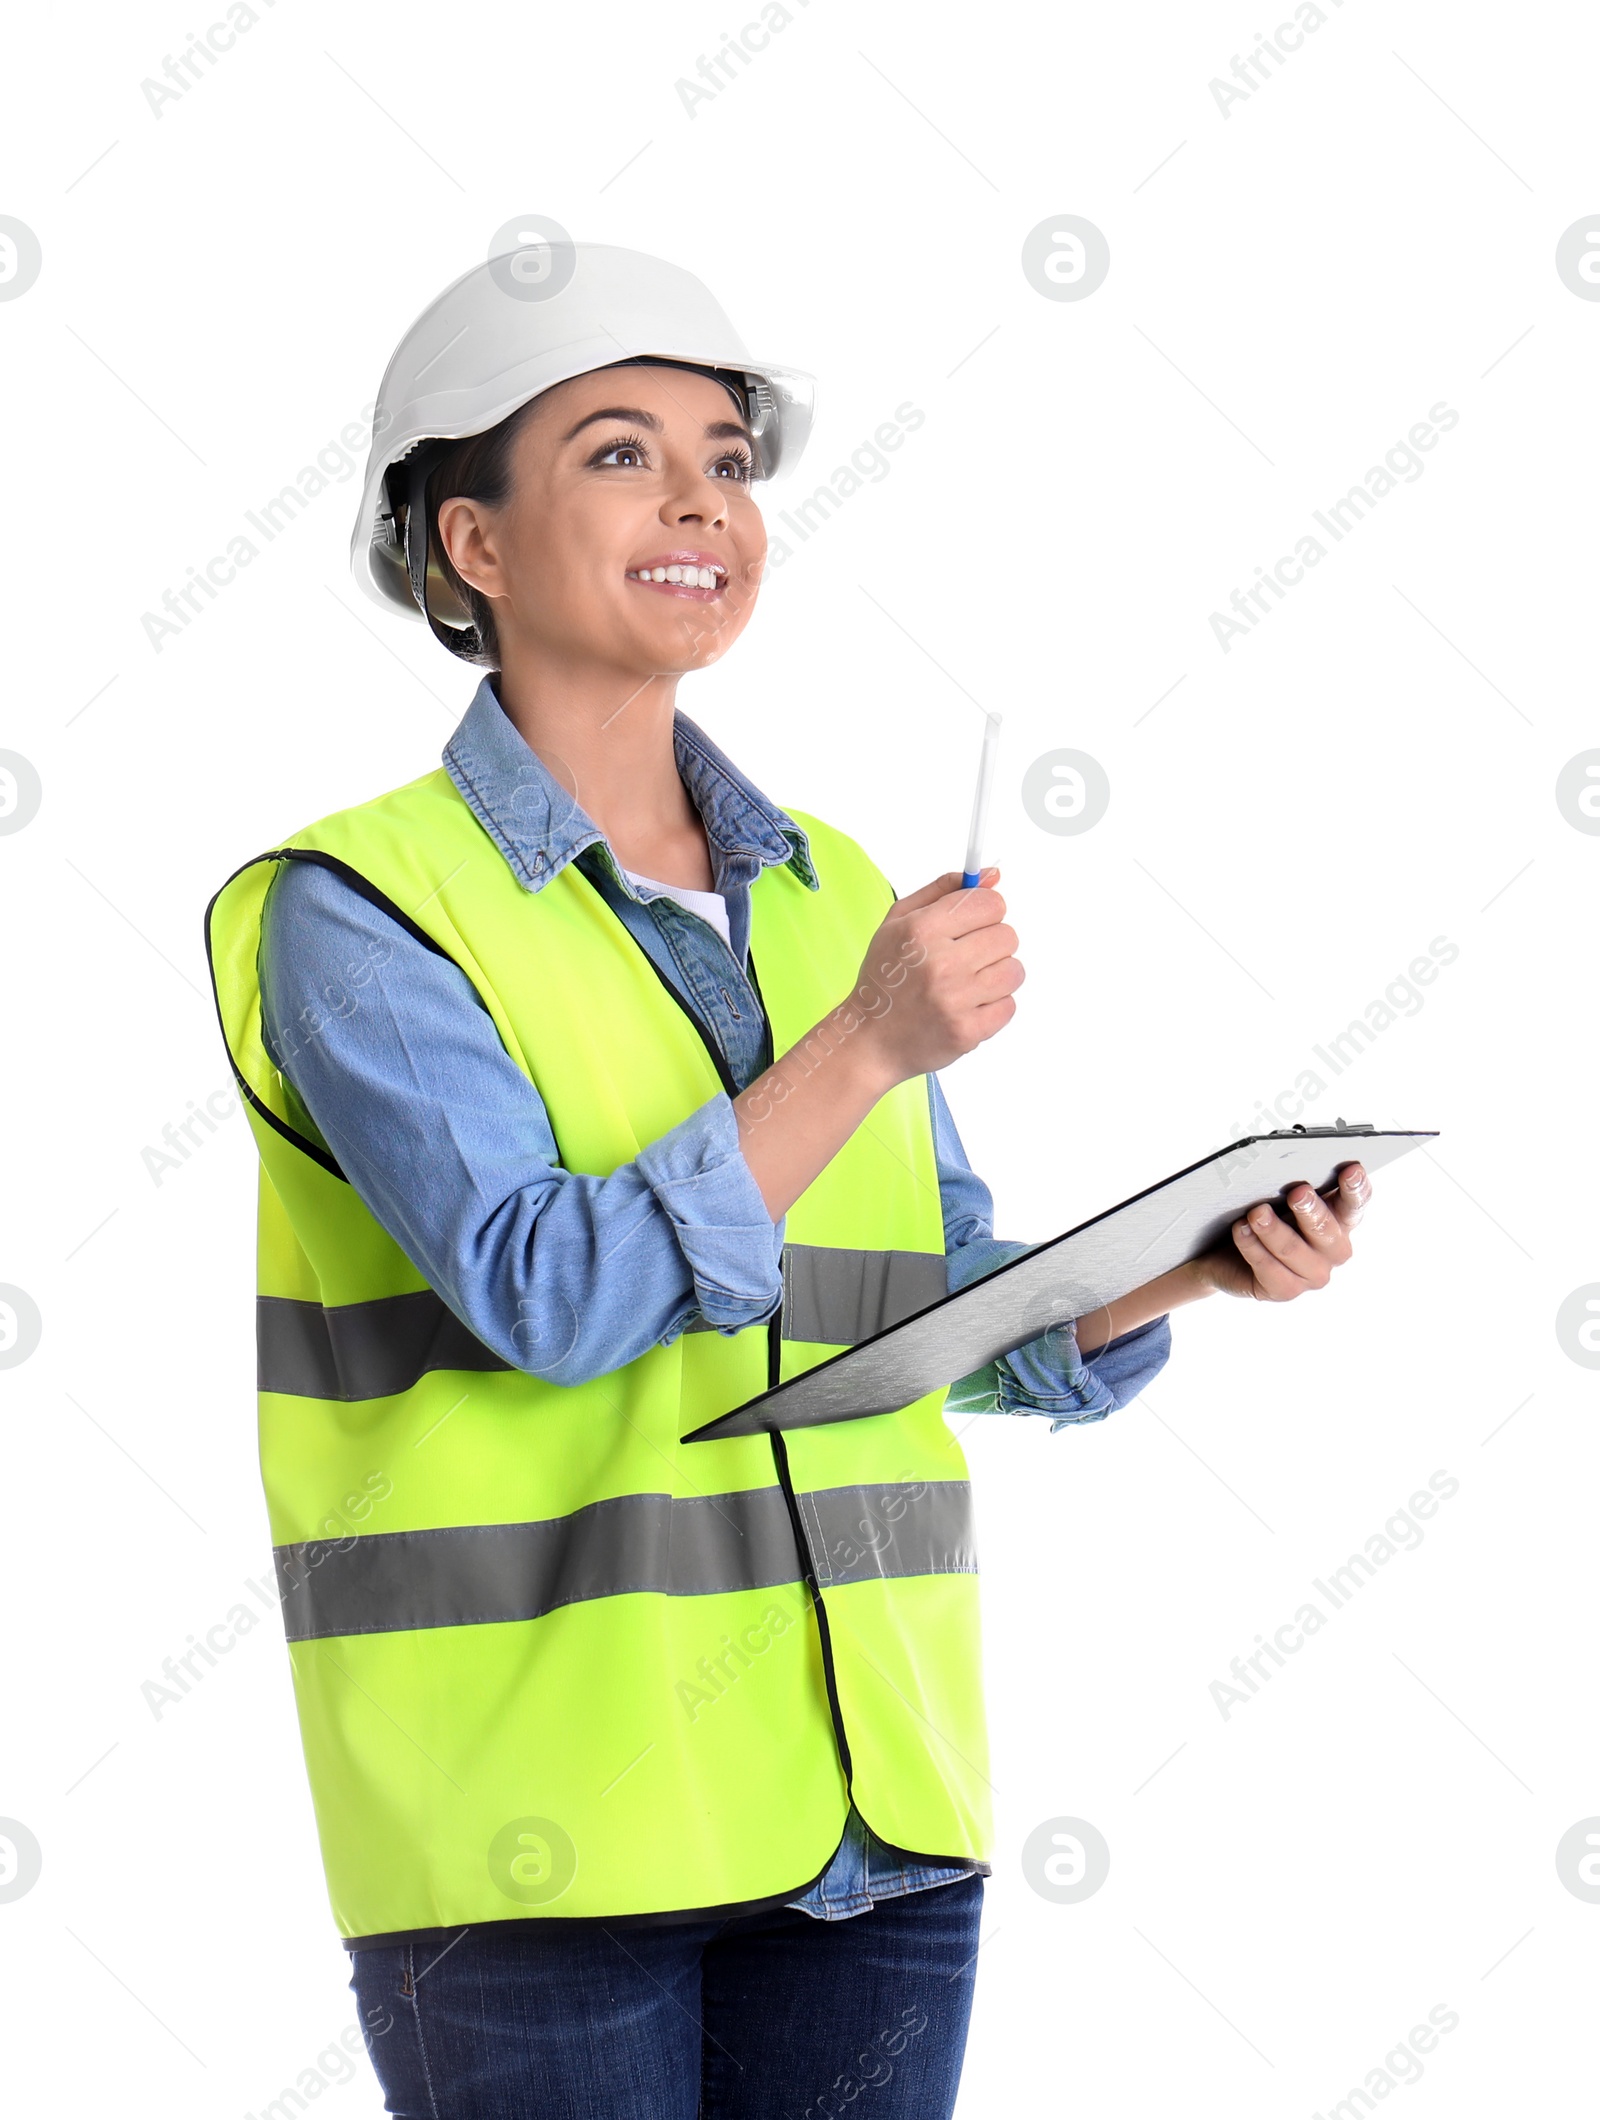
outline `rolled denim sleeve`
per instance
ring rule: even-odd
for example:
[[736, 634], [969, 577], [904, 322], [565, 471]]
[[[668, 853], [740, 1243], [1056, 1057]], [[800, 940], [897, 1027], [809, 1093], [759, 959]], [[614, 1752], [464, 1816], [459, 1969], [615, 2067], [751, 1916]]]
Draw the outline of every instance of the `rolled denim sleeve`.
[[[1133, 1401], [1164, 1365], [1170, 1354], [1170, 1322], [1165, 1314], [1097, 1348], [1091, 1365], [1079, 1352], [1074, 1323], [1062, 1323], [951, 1385], [946, 1408], [952, 1414], [1044, 1415], [1051, 1417], [1052, 1430], [1097, 1420]], [[936, 1075], [927, 1077], [945, 1223], [948, 1290], [962, 1289], [1035, 1247], [1024, 1242], [994, 1237], [992, 1194], [970, 1165]]]
[[672, 1223], [679, 1247], [692, 1273], [698, 1308], [707, 1322], [726, 1332], [736, 1332], [774, 1312], [782, 1295], [781, 1258], [786, 1216], [775, 1225], [743, 1153], [731, 1098], [723, 1091], [641, 1152], [634, 1163]]
[[[697, 1315], [723, 1333], [760, 1321], [779, 1306], [784, 1220], [773, 1224], [740, 1149], [731, 1099], [720, 1091], [630, 1161], [604, 1176], [565, 1170], [542, 1096], [504, 1047], [491, 1017], [467, 977], [321, 865], [289, 861], [275, 879], [267, 900], [262, 949], [263, 1028], [269, 1052], [350, 1184], [429, 1284], [478, 1338], [513, 1366], [569, 1386], [609, 1372], [679, 1335]], [[358, 987], [340, 977], [356, 963], [368, 974]]]

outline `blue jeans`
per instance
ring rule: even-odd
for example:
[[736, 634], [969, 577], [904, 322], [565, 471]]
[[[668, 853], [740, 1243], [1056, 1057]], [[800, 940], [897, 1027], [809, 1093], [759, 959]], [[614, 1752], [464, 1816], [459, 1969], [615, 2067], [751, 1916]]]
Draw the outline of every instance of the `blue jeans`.
[[466, 1930], [454, 1944], [371, 1946], [353, 1951], [352, 1987], [388, 2113], [410, 2120], [834, 2120], [949, 2120], [960, 2076], [974, 1985], [983, 1879], [975, 1877], [880, 1902], [864, 1914], [826, 1924], [794, 1909], [680, 1925], [552, 1929], [531, 1918], [522, 1930]]

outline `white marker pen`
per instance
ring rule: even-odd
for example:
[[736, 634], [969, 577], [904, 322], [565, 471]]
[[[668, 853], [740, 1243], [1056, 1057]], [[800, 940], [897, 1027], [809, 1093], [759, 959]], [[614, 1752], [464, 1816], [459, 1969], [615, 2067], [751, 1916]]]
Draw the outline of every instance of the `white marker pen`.
[[979, 866], [1000, 723], [999, 715], [991, 712], [987, 714], [964, 871], [962, 881], [964, 887], [975, 887], [980, 883], [981, 871]]

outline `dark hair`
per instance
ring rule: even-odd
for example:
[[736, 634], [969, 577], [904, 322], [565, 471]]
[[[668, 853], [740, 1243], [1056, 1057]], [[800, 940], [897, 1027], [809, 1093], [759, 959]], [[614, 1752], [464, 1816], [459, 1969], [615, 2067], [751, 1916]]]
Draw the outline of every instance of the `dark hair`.
[[539, 399], [533, 397], [489, 430], [448, 445], [427, 479], [425, 494], [430, 556], [473, 626], [476, 635], [460, 634], [461, 646], [452, 649], [461, 659], [492, 670], [499, 669], [500, 655], [492, 601], [459, 576], [438, 533], [439, 509], [445, 500], [460, 497], [499, 507], [512, 496], [512, 450], [524, 422]]
[[[496, 671], [501, 665], [492, 601], [459, 576], [438, 534], [438, 515], [443, 502], [460, 496], [497, 508], [510, 499], [513, 490], [512, 453], [523, 424], [539, 400], [536, 395], [484, 433], [437, 445], [442, 452], [426, 480], [425, 495], [430, 560], [474, 628], [472, 634], [445, 627], [446, 643], [460, 659]], [[655, 365], [676, 367], [709, 376], [723, 384], [745, 415], [749, 410], [742, 373], [666, 357], [630, 356], [605, 366]]]

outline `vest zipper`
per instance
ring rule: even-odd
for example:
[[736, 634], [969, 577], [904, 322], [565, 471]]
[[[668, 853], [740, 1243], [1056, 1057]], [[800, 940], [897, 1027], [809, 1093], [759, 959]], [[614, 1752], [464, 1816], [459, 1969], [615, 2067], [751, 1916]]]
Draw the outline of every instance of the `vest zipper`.
[[[853, 1805], [853, 1765], [838, 1692], [829, 1621], [804, 1528], [789, 1467], [785, 1440], [780, 1430], [770, 1430], [768, 1436], [777, 1477], [788, 1509], [797, 1549], [817, 1623], [827, 1696], [839, 1757], [850, 1799]], [[777, 1314], [769, 1324], [769, 1390], [778, 1380], [778, 1352], [780, 1337]]]
[[[672, 982], [650, 954], [635, 942], [641, 956], [657, 977], [666, 993], [675, 1001], [697, 1031], [712, 1061], [722, 1085], [731, 1099], [739, 1093], [726, 1060], [708, 1026], [694, 1007]], [[766, 1049], [771, 1052], [770, 1023], [765, 1034]]]

